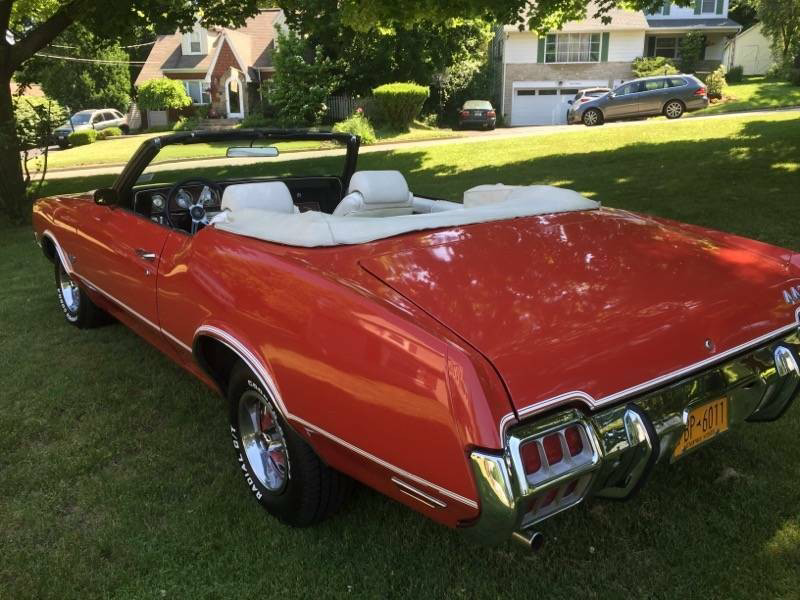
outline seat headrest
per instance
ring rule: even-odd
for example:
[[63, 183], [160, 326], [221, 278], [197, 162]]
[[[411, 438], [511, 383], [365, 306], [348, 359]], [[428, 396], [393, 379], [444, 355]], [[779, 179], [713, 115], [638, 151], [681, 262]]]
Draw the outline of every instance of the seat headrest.
[[246, 209], [258, 209], [283, 213], [294, 213], [294, 203], [290, 192], [285, 183], [278, 181], [270, 181], [268, 182], [257, 182], [228, 185], [224, 190], [221, 202], [221, 208], [233, 212]]
[[399, 171], [391, 170], [375, 170], [373, 171], [357, 171], [352, 177], [348, 189], [348, 194], [356, 192], [360, 193], [365, 205], [380, 204], [391, 204], [404, 205], [410, 203], [410, 194], [408, 185], [404, 177]]

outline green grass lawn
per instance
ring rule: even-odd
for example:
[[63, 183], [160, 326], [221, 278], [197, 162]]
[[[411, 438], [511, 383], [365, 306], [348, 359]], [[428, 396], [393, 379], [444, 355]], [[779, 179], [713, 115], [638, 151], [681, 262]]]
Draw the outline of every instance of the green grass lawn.
[[800, 86], [795, 86], [785, 81], [769, 81], [762, 77], [748, 77], [741, 83], [728, 85], [724, 93], [725, 98], [723, 102], [711, 105], [705, 109], [690, 114], [698, 115], [732, 112], [747, 110], [776, 108], [788, 106], [800, 106]]
[[[239, 598], [252, 596], [342, 598], [775, 598], [800, 598], [800, 403], [776, 423], [744, 426], [673, 466], [661, 465], [641, 494], [627, 503], [597, 501], [559, 515], [542, 526], [548, 539], [541, 554], [529, 557], [511, 545], [483, 549], [370, 490], [359, 488], [342, 514], [314, 529], [291, 530], [276, 523], [253, 502], [235, 467], [223, 401], [119, 324], [83, 332], [65, 325], [55, 296], [52, 268], [32, 242], [29, 227], [0, 228], [0, 277], [4, 283], [0, 299], [0, 390], [0, 598]], [[575, 133], [375, 153], [361, 156], [359, 168], [398, 168], [407, 174], [413, 191], [455, 198], [477, 183], [546, 183], [568, 186], [614, 206], [712, 226], [800, 250], [800, 119], [778, 115], [770, 117], [657, 123], [644, 132], [640, 127], [600, 128]], [[273, 173], [336, 170], [340, 159], [302, 160], [259, 168]], [[89, 189], [110, 179], [96, 176], [48, 183], [48, 193]], [[202, 171], [206, 175], [243, 175], [260, 171], [253, 166]], [[718, 480], [729, 467], [740, 477]]]
[[[60, 150], [53, 150], [49, 155], [47, 168], [58, 169], [94, 165], [125, 164], [142, 142], [150, 138], [169, 134], [170, 131], [143, 135], [114, 137], [88, 145]], [[405, 142], [452, 137], [463, 135], [456, 131], [427, 126], [421, 123], [414, 123], [408, 132], [381, 130], [376, 131], [379, 143]], [[228, 143], [176, 145], [166, 147], [158, 156], [156, 162], [170, 161], [191, 158], [205, 158], [224, 157]], [[296, 141], [276, 144], [282, 152], [291, 152], [326, 147], [319, 142], [309, 141]], [[39, 165], [39, 161], [31, 164]]]

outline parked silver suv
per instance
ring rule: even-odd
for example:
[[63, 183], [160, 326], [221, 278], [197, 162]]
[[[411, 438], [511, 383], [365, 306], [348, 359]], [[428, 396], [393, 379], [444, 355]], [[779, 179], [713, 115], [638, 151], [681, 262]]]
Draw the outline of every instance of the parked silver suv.
[[53, 135], [56, 143], [62, 148], [67, 148], [69, 145], [68, 136], [74, 131], [78, 131], [92, 128], [99, 131], [111, 127], [119, 127], [125, 135], [129, 132], [129, 127], [126, 116], [114, 109], [88, 109], [76, 113], [66, 122], [53, 131]]
[[587, 126], [594, 126], [610, 120], [663, 114], [669, 119], [677, 119], [685, 112], [706, 108], [709, 102], [705, 85], [694, 76], [681, 74], [643, 78], [630, 81], [597, 98], [578, 104], [573, 104], [568, 111], [568, 123], [582, 123]]

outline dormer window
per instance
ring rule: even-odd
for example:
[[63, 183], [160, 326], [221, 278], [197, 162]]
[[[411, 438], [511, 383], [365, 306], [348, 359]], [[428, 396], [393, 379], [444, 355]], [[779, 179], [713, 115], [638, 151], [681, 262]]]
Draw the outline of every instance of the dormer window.
[[190, 32], [184, 33], [182, 37], [182, 53], [185, 55], [203, 55], [207, 54], [207, 32], [202, 28], [197, 26]]

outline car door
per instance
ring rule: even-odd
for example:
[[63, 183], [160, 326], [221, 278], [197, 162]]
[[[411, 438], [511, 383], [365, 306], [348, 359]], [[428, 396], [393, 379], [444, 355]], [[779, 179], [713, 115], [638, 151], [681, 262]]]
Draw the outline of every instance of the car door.
[[618, 88], [608, 97], [606, 105], [604, 108], [604, 117], [609, 118], [632, 116], [638, 112], [639, 94], [641, 87], [641, 82], [635, 81], [624, 85]]
[[665, 79], [660, 78], [647, 80], [643, 82], [643, 90], [639, 94], [639, 99], [638, 112], [641, 114], [656, 114], [660, 113], [664, 102], [665, 86]]
[[92, 116], [90, 123], [93, 129], [97, 130], [101, 130], [104, 117], [102, 112], [95, 112]]
[[154, 222], [125, 208], [92, 204], [86, 208], [77, 227], [82, 241], [77, 250], [78, 270], [90, 285], [129, 316], [129, 325], [142, 335], [157, 343], [161, 339], [156, 294], [158, 267], [163, 247], [171, 232], [169, 228]]

